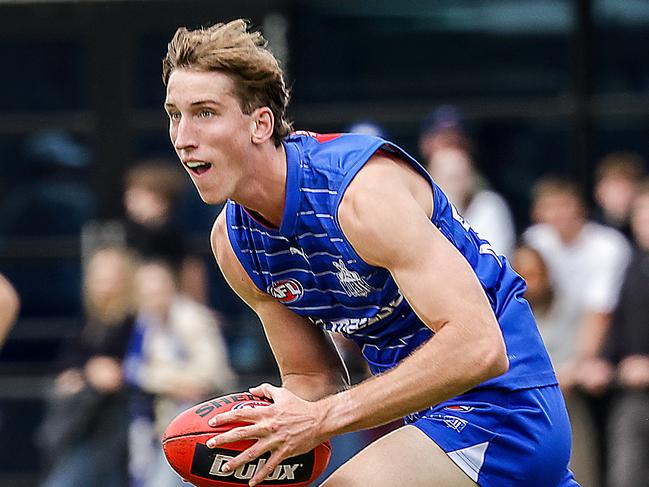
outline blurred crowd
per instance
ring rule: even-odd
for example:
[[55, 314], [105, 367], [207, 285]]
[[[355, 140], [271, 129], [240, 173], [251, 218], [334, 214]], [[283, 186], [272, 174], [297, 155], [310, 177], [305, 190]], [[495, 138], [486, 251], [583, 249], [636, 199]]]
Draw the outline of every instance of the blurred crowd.
[[[47, 410], [36, 436], [46, 462], [41, 486], [169, 487], [184, 485], [165, 463], [159, 441], [165, 426], [181, 409], [240, 386], [236, 375], [271, 362], [263, 362], [257, 323], [221, 306], [210, 279], [212, 259], [195, 251], [174, 217], [188, 182], [174, 161], [153, 159], [136, 163], [125, 173], [123, 197], [124, 219], [116, 221], [89, 221], [80, 226], [81, 244], [83, 325], [76, 339], [65, 345], [47, 399]], [[480, 155], [459, 109], [442, 105], [423, 121], [418, 147], [420, 160], [466, 220], [501, 253], [527, 282], [527, 296], [552, 359], [571, 415], [573, 430], [572, 468], [582, 485], [592, 487], [617, 487], [649, 485], [649, 224], [649, 182], [646, 162], [638, 153], [611, 153], [597, 163], [593, 195], [583, 194], [582, 187], [563, 174], [548, 174], [537, 180], [530, 194], [529, 228], [517, 228], [507, 199], [480, 172]], [[0, 346], [9, 332], [20, 306], [20, 299], [10, 283], [0, 276]], [[346, 359], [361, 377], [367, 373], [354, 346], [339, 335], [335, 340]], [[366, 121], [352, 126], [348, 130], [385, 136], [383, 128]]]
[[622, 152], [608, 154], [597, 163], [593, 195], [584, 194], [581, 187], [566, 175], [546, 174], [535, 182], [531, 192], [529, 227], [517, 233], [506, 200], [491, 188], [478, 171], [475, 148], [456, 108], [440, 107], [427, 118], [420, 140], [420, 151], [430, 173], [470, 224], [492, 242], [498, 252], [508, 257], [514, 268], [527, 282], [526, 297], [536, 316], [539, 328], [555, 367], [571, 416], [573, 431], [572, 469], [583, 486], [629, 487], [649, 484], [649, 226], [649, 184], [646, 162], [639, 154]]
[[54, 380], [44, 421], [38, 431], [38, 443], [47, 462], [47, 473], [41, 485], [45, 487], [82, 486], [180, 486], [184, 483], [166, 464], [159, 444], [165, 427], [179, 412], [201, 401], [233, 390], [236, 377], [230, 363], [223, 333], [224, 319], [206, 305], [207, 283], [203, 261], [187, 251], [181, 233], [171, 218], [172, 208], [185, 181], [178, 168], [163, 161], [146, 160], [133, 166], [126, 174], [124, 196], [125, 217], [123, 221], [93, 222], [83, 228], [82, 239], [84, 325], [79, 336], [61, 355], [61, 371]]

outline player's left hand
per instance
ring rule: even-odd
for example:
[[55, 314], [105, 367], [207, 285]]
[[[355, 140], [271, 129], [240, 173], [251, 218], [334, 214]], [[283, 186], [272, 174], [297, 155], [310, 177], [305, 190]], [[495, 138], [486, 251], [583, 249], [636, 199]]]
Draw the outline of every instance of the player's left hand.
[[246, 440], [257, 440], [252, 446], [225, 464], [223, 471], [234, 471], [240, 466], [252, 461], [266, 452], [272, 453], [262, 469], [257, 470], [248, 485], [253, 486], [261, 482], [272, 473], [282, 460], [309, 451], [327, 438], [322, 436], [321, 428], [324, 411], [314, 403], [303, 400], [288, 390], [267, 384], [263, 384], [249, 390], [253, 395], [270, 398], [273, 402], [270, 406], [232, 410], [215, 416], [208, 423], [214, 427], [233, 422], [245, 422], [251, 425], [234, 428], [209, 439], [206, 445], [211, 448], [224, 444]]

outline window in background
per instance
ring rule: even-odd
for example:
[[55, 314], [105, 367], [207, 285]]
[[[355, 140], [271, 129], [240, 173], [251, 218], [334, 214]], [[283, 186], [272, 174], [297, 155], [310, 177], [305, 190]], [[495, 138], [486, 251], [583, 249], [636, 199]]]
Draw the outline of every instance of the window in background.
[[298, 103], [306, 103], [345, 100], [354, 101], [390, 99], [451, 98], [486, 96], [510, 97], [517, 96], [556, 96], [567, 92], [570, 87], [570, 35], [573, 23], [571, 2], [557, 1], [453, 1], [396, 3], [387, 0], [379, 2], [335, 2], [317, 1], [304, 4], [292, 22], [291, 68], [295, 82], [295, 98]]
[[[593, 7], [595, 30], [593, 51], [595, 72], [594, 87], [596, 93], [618, 94], [624, 93], [649, 96], [649, 58], [646, 54], [646, 48], [649, 44], [649, 3], [645, 0], [594, 0]], [[649, 103], [645, 108], [649, 113]]]
[[615, 116], [599, 117], [595, 120], [594, 133], [594, 141], [593, 154], [596, 160], [611, 152], [635, 152], [643, 156], [647, 161], [649, 158], [649, 140], [647, 136], [649, 132], [649, 117], [645, 116], [632, 117], [623, 115], [621, 116]]
[[80, 41], [38, 40], [5, 40], [0, 43], [0, 57], [3, 61], [3, 67], [0, 94], [0, 112], [70, 111], [84, 108], [87, 104], [86, 93], [82, 84], [84, 67], [83, 50]]
[[87, 146], [77, 138], [59, 130], [44, 130], [25, 135], [0, 135], [0, 171], [7, 176], [8, 183], [0, 195], [0, 269], [14, 284], [22, 299], [21, 318], [39, 317], [74, 316], [80, 309], [79, 285], [80, 267], [78, 251], [78, 237], [83, 225], [93, 217], [95, 212], [95, 197], [87, 182], [88, 171], [91, 163], [91, 153]]
[[173, 31], [165, 33], [153, 33], [144, 35], [137, 39], [135, 51], [134, 78], [135, 76], [135, 107], [139, 109], [146, 109], [159, 110], [162, 116], [164, 114], [163, 107], [165, 95], [165, 91], [162, 79], [162, 62], [167, 50], [167, 45], [173, 35]]

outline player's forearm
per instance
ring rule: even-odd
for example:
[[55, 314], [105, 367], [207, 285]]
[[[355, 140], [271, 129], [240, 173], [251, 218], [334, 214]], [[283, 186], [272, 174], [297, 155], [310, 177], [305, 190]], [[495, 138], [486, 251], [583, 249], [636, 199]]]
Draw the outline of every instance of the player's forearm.
[[378, 426], [454, 397], [489, 379], [505, 373], [508, 366], [505, 348], [501, 337], [482, 337], [467, 341], [461, 330], [446, 326], [433, 338], [395, 368], [379, 376], [367, 380], [353, 388], [320, 401], [325, 417], [322, 426], [326, 436]]

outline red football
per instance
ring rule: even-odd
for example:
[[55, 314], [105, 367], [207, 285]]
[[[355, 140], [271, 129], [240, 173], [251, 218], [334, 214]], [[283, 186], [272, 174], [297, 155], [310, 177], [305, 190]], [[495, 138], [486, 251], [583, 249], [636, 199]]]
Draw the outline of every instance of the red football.
[[[240, 467], [233, 472], [226, 473], [221, 471], [223, 464], [253, 444], [255, 440], [247, 440], [219, 446], [215, 448], [208, 448], [205, 443], [215, 435], [229, 430], [245, 423], [232, 423], [214, 428], [208, 425], [208, 420], [218, 413], [228, 412], [232, 409], [262, 407], [270, 405], [272, 401], [244, 392], [215, 398], [190, 408], [178, 415], [168, 426], [163, 436], [162, 444], [165, 455], [170, 465], [182, 478], [198, 487], [223, 487], [247, 485], [257, 470], [263, 466], [269, 457], [268, 453], [251, 462]], [[330, 459], [331, 446], [328, 440], [307, 453], [283, 460], [269, 476], [259, 486], [309, 486], [324, 471]]]

